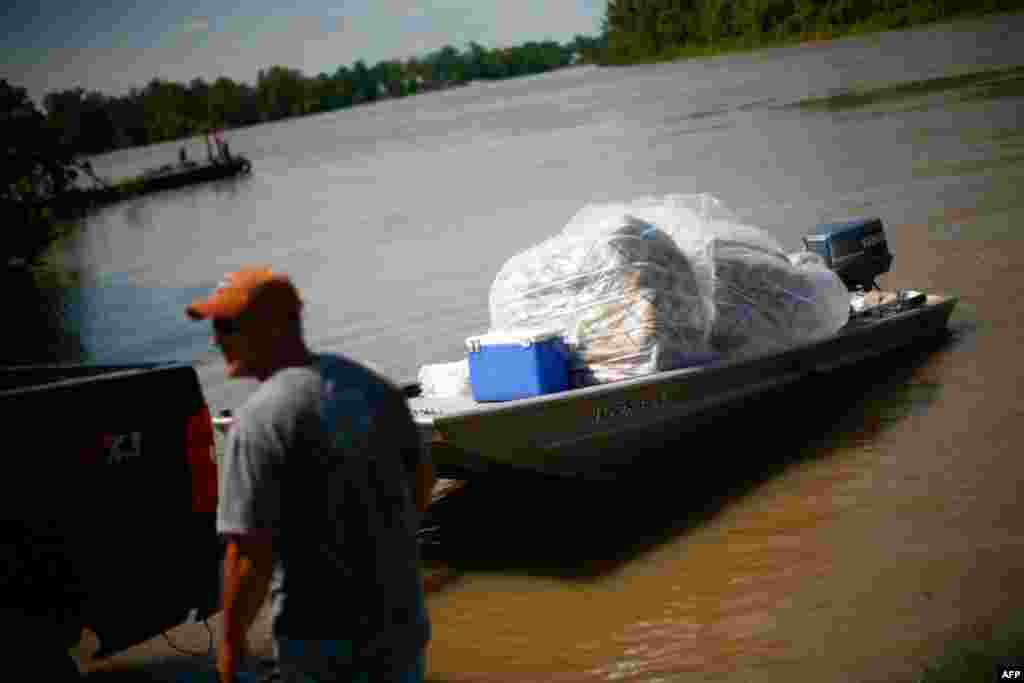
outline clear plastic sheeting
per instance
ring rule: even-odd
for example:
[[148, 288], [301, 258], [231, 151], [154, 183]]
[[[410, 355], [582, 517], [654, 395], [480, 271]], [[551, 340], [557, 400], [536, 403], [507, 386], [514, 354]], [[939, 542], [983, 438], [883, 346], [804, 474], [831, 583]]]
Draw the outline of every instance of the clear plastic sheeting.
[[586, 225], [608, 220], [602, 216], [628, 215], [637, 217], [665, 231], [695, 267], [702, 298], [711, 302], [713, 320], [710, 339], [711, 350], [727, 358], [752, 357], [827, 338], [840, 330], [848, 321], [850, 295], [839, 277], [812, 254], [787, 255], [778, 241], [763, 229], [739, 222], [735, 216], [719, 199], [707, 193], [642, 198], [630, 203], [587, 206], [570, 221], [565, 231], [585, 231]]
[[707, 357], [710, 328], [710, 302], [702, 300], [694, 267], [665, 232], [635, 217], [621, 213], [606, 216], [572, 233], [562, 233], [513, 257], [502, 267], [492, 287], [490, 298], [491, 328], [497, 330], [520, 327], [554, 327], [562, 331], [570, 346], [570, 385], [581, 386], [612, 381], [679, 367]]
[[500, 271], [490, 291], [491, 329], [554, 326], [563, 331], [573, 350], [570, 371], [573, 386], [611, 381], [723, 358], [751, 357], [822, 339], [836, 333], [848, 320], [850, 296], [840, 279], [819, 260], [799, 254], [788, 257], [776, 239], [758, 227], [742, 224], [712, 195], [702, 194], [642, 198], [631, 202], [587, 205], [571, 219], [561, 233], [511, 258]]
[[839, 277], [822, 263], [810, 259], [793, 261], [780, 250], [769, 250], [726, 233], [711, 238], [714, 268], [714, 301], [716, 313], [711, 342], [715, 350], [730, 358], [745, 358], [784, 350], [793, 346], [825, 339], [839, 331], [848, 320], [851, 297]]
[[418, 374], [418, 382], [420, 386], [421, 395], [438, 398], [468, 397], [472, 395], [468, 362], [465, 358], [454, 362], [422, 365]]

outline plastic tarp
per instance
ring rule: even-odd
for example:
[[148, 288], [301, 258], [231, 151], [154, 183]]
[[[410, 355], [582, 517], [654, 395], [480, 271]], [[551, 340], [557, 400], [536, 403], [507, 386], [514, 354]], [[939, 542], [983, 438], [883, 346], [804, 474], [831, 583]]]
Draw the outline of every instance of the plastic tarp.
[[469, 397], [473, 395], [469, 375], [469, 366], [466, 358], [458, 361], [443, 363], [422, 365], [418, 373], [418, 382], [420, 386], [421, 395], [440, 398]]
[[570, 385], [579, 386], [628, 378], [683, 365], [707, 358], [711, 308], [702, 297], [695, 269], [668, 234], [641, 219], [621, 213], [605, 216], [577, 232], [564, 232], [511, 258], [500, 270], [490, 292], [491, 329], [553, 326], [563, 331], [570, 348]]
[[498, 273], [490, 292], [491, 330], [552, 326], [562, 330], [571, 347], [570, 378], [573, 386], [607, 382], [724, 358], [751, 357], [826, 338], [839, 330], [848, 320], [850, 297], [840, 279], [819, 260], [801, 254], [788, 256], [775, 238], [762, 229], [741, 223], [712, 195], [700, 194], [649, 197], [626, 203], [591, 204], [578, 211], [560, 233], [510, 258]]

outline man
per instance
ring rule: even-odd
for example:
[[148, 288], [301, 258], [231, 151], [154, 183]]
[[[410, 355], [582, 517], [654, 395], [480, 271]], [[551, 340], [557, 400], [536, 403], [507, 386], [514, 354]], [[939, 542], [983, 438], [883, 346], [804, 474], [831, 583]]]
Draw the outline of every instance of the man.
[[220, 161], [229, 161], [229, 157], [226, 148], [226, 143], [219, 128], [214, 128], [213, 133], [213, 137], [217, 152], [217, 159]]
[[223, 571], [224, 630], [216, 663], [221, 683], [233, 681], [246, 656], [245, 637], [269, 590], [274, 657], [283, 681], [422, 681], [429, 624], [424, 606], [416, 535], [434, 480], [429, 460], [421, 453], [418, 433], [401, 390], [371, 370], [342, 356], [311, 353], [303, 338], [300, 296], [288, 277], [263, 266], [232, 272], [207, 299], [194, 302], [185, 311], [194, 320], [210, 319], [230, 378], [254, 377], [261, 385], [237, 413], [220, 466], [217, 529], [227, 540]]

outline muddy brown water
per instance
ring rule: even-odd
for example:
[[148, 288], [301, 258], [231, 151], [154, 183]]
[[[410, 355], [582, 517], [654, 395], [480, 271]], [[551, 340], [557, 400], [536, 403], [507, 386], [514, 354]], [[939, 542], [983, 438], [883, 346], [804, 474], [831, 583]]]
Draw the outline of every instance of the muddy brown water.
[[[404, 220], [396, 208], [391, 233], [375, 240], [378, 307], [361, 319], [358, 299], [333, 308], [315, 303], [361, 281], [360, 263], [314, 267], [344, 240], [322, 225], [303, 238], [281, 237], [256, 219], [272, 200], [293, 210], [328, 211], [331, 187], [308, 203], [309, 184], [328, 167], [346, 188], [359, 179], [340, 162], [315, 161], [306, 174], [270, 155], [239, 194], [245, 198], [205, 239], [238, 244], [232, 229], [284, 262], [313, 294], [310, 329], [321, 343], [396, 362], [388, 374], [407, 377], [418, 363], [450, 360], [442, 352], [478, 329], [484, 316], [464, 300], [484, 297], [492, 274], [508, 253], [538, 240], [585, 199], [687, 190], [691, 165], [707, 170], [701, 189], [729, 187], [733, 203], [792, 245], [813, 220], [867, 213], [883, 216], [896, 262], [880, 283], [960, 296], [946, 340], [744, 402], [660, 452], [638, 454], [643, 465], [612, 484], [554, 483], [535, 477], [473, 482], [437, 506], [438, 533], [427, 554], [456, 574], [428, 599], [435, 632], [428, 654], [428, 680], [446, 682], [766, 680], [911, 681], [943, 653], [983, 640], [1014, 618], [1024, 599], [1024, 519], [1017, 501], [1024, 484], [1021, 351], [1024, 307], [1024, 170], [1020, 156], [1024, 115], [1019, 54], [1010, 50], [1021, 16], [915, 32], [627, 71], [584, 72], [439, 95], [422, 106], [427, 128], [413, 152], [387, 142], [372, 158], [403, 180], [401, 159], [421, 170], [448, 157], [492, 158], [502, 192], [485, 183], [464, 204], [435, 201], [445, 189], [419, 177], [417, 232], [398, 238]], [[107, 271], [131, 255], [139, 272], [111, 279], [121, 312], [143, 295], [154, 326], [177, 331], [181, 304], [201, 289], [194, 283], [223, 269], [215, 250], [184, 257], [197, 237], [170, 230], [170, 217], [210, 216], [222, 200], [199, 192], [134, 207], [135, 224], [112, 213], [94, 225], [83, 257]], [[189, 624], [167, 634], [184, 655], [159, 637], [100, 662], [88, 660], [96, 640], [87, 634], [79, 653], [96, 680], [178, 680], [210, 673], [204, 627]], [[96, 327], [82, 333], [82, 346], [108, 339], [137, 341], [140, 351], [205, 347], [205, 333], [128, 337]], [[468, 141], [441, 127], [449, 109], [488, 123], [492, 136]], [[207, 358], [199, 372], [214, 410], [238, 403]], [[556, 120], [576, 159], [569, 174], [543, 154], [558, 151], [544, 131]], [[399, 115], [407, 104], [385, 105], [381, 120], [345, 113], [346, 132]], [[442, 259], [456, 245], [490, 261], [460, 265]], [[254, 653], [269, 654], [265, 619], [251, 633]], [[404, 201], [370, 182], [366, 202]], [[448, 166], [464, 181], [479, 168], [467, 163]], [[333, 120], [320, 118], [302, 124], [323, 133]], [[434, 249], [433, 260], [402, 262], [424, 249]], [[133, 242], [164, 250], [158, 260]], [[297, 160], [313, 153], [282, 145]], [[429, 321], [401, 309], [434, 311]], [[681, 94], [667, 88], [676, 82], [693, 88]], [[269, 177], [281, 182], [280, 194], [269, 191]], [[528, 234], [505, 230], [508, 219]]]
[[[1013, 615], [1021, 599], [1024, 528], [1016, 501], [1024, 476], [1020, 461], [1021, 418], [1020, 325], [1024, 250], [1018, 236], [1004, 239], [935, 238], [935, 225], [901, 225], [892, 230], [901, 272], [888, 283], [958, 292], [962, 298], [949, 339], [919, 353], [907, 353], [751, 402], [670, 450], [647, 456], [679, 461], [653, 476], [584, 492], [514, 490], [475, 501], [472, 529], [465, 539], [468, 571], [461, 581], [431, 602], [438, 636], [430, 652], [436, 680], [557, 681], [726, 679], [731, 680], [910, 680], [944, 651], [981, 639]], [[1020, 224], [1021, 210], [980, 217], [967, 208], [939, 221]], [[521, 583], [509, 579], [510, 567], [524, 564]], [[557, 558], [548, 572], [538, 567], [539, 560]]]
[[[1024, 480], [1021, 458], [1021, 318], [1024, 313], [1024, 244], [1016, 233], [1024, 214], [1020, 207], [983, 215], [967, 207], [935, 217], [934, 223], [895, 225], [890, 232], [900, 274], [885, 276], [883, 284], [957, 293], [961, 298], [948, 337], [932, 345], [749, 401], [663, 452], [645, 454], [646, 459], [675, 461], [611, 485], [559, 485], [529, 477], [512, 484], [473, 483], [438, 506], [441, 532], [428, 556], [448, 562], [459, 574], [428, 599], [435, 635], [429, 651], [429, 681], [594, 681], [761, 680], [908, 681], [947, 649], [983, 638], [1015, 614], [1024, 597], [1024, 519], [1016, 502]], [[179, 655], [158, 639], [95, 665], [128, 676], [175, 676], [203, 669], [202, 661]], [[170, 633], [180, 646], [203, 651], [205, 632], [193, 625]], [[265, 620], [251, 634], [255, 653], [269, 653]], [[955, 240], [944, 235], [953, 226], [964, 230]]]

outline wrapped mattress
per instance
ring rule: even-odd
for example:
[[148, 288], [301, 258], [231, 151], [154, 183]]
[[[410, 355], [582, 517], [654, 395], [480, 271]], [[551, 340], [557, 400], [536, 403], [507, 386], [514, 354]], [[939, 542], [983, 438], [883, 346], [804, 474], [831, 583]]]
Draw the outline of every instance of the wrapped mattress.
[[713, 266], [713, 295], [715, 318], [711, 336], [711, 347], [728, 358], [746, 358], [784, 350], [800, 344], [821, 340], [834, 334], [848, 321], [850, 296], [838, 276], [826, 267], [821, 260], [799, 258], [794, 261], [779, 246], [774, 248], [737, 236], [735, 224], [712, 222], [706, 229]]
[[554, 326], [563, 330], [571, 349], [570, 380], [574, 387], [626, 378], [723, 358], [745, 358], [774, 352], [834, 335], [848, 320], [849, 294], [839, 278], [819, 260], [802, 255], [789, 258], [778, 241], [764, 230], [739, 222], [715, 197], [705, 194], [652, 197], [626, 203], [591, 204], [572, 217], [561, 233], [509, 259], [498, 274], [490, 292], [491, 329]]
[[562, 331], [570, 347], [570, 385], [579, 386], [628, 378], [693, 363], [707, 356], [710, 327], [710, 302], [702, 300], [694, 267], [667, 233], [642, 220], [620, 213], [570, 233], [562, 233], [511, 258], [498, 273], [490, 293], [491, 328], [495, 330], [526, 327], [553, 327]]

